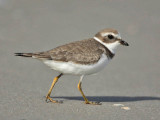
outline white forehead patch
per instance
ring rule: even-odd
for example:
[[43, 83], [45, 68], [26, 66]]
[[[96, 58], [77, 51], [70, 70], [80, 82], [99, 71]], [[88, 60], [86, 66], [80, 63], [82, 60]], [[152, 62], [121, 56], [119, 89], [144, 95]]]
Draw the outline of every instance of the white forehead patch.
[[116, 34], [112, 32], [109, 32], [105, 33], [101, 33], [102, 37], [109, 36], [107, 35], [112, 35], [116, 38], [121, 39], [121, 37], [120, 33]]

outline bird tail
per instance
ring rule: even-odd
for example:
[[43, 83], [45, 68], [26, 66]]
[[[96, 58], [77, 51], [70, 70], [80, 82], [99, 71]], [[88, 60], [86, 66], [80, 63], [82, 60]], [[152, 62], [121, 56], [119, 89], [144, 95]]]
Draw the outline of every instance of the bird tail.
[[37, 58], [35, 59], [44, 60], [52, 60], [52, 59], [49, 53], [47, 52], [39, 52], [37, 53], [15, 53], [15, 56], [28, 57]]
[[15, 53], [15, 57], [16, 56], [29, 57], [33, 57], [34, 54], [32, 53]]

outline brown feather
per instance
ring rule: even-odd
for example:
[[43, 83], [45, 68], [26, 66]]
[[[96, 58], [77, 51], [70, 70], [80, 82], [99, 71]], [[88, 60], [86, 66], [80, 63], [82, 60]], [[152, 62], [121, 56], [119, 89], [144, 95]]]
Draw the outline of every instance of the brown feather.
[[67, 62], [71, 61], [75, 63], [84, 64], [93, 64], [97, 62], [99, 62], [98, 61], [103, 53], [104, 53], [110, 58], [112, 58], [114, 55], [103, 45], [92, 38], [90, 38], [90, 39], [78, 41], [68, 44], [61, 46], [60, 46], [49, 51], [48, 52], [52, 58], [53, 60], [58, 61], [62, 61]]
[[66, 62], [70, 62], [70, 61], [75, 63], [82, 64], [93, 64], [99, 61], [100, 58], [103, 53], [106, 54], [109, 59], [113, 58], [114, 54], [109, 51], [106, 47], [97, 41], [92, 38], [89, 39], [78, 41], [64, 45], [57, 47], [51, 50], [45, 52], [29, 53], [15, 53], [16, 56], [29, 57], [38, 58], [36, 59], [43, 60], [50, 60]]

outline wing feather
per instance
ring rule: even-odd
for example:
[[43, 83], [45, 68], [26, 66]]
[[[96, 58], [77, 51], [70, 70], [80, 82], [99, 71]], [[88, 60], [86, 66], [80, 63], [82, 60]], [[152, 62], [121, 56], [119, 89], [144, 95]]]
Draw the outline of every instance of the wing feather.
[[70, 62], [69, 61], [76, 63], [83, 64], [93, 64], [95, 63], [100, 59], [101, 55], [104, 51], [103, 49], [99, 49], [99, 45], [96, 41], [92, 39], [88, 39], [88, 40], [77, 41], [77, 42], [72, 43], [61, 46], [53, 49], [49, 51], [48, 50], [49, 54], [53, 60], [58, 61]]

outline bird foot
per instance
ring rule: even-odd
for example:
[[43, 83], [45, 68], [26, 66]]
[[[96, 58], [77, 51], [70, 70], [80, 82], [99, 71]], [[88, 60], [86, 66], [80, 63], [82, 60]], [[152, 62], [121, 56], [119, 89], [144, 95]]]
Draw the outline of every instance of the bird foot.
[[86, 101], [85, 104], [98, 105], [102, 105], [102, 103], [95, 101]]
[[50, 96], [46, 96], [46, 102], [49, 103], [47, 102], [58, 103], [63, 103], [63, 101], [53, 100]]

